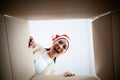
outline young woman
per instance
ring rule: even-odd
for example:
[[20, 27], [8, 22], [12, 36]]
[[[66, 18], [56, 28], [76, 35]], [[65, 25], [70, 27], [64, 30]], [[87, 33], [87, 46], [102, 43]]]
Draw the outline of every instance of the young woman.
[[[52, 46], [48, 49], [44, 48], [40, 45], [36, 44], [36, 43], [33, 38], [34, 37], [30, 37], [29, 46], [29, 47], [33, 49], [34, 59], [35, 70], [36, 74], [50, 74], [54, 73], [54, 64], [56, 60], [57, 57], [65, 53], [69, 47], [70, 42], [70, 38], [65, 34], [63, 35], [56, 35], [53, 39], [52, 38], [53, 42]], [[71, 76], [76, 75], [68, 72], [67, 72], [63, 74], [65, 75], [63, 76]]]

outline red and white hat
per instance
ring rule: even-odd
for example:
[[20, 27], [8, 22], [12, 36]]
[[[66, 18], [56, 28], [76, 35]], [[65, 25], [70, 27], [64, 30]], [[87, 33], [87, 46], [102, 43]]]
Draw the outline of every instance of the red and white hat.
[[70, 45], [70, 37], [69, 39], [68, 35], [65, 34], [61, 35], [56, 34], [55, 36], [52, 36], [52, 40], [53, 42], [57, 41], [57, 40], [62, 38], [67, 40], [69, 45]]

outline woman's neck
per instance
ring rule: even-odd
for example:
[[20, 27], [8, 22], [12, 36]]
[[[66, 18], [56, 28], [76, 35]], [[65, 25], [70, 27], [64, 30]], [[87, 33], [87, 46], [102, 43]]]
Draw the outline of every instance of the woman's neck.
[[51, 50], [47, 51], [48, 55], [51, 59], [54, 59], [55, 57], [53, 55], [52, 56], [50, 51]]

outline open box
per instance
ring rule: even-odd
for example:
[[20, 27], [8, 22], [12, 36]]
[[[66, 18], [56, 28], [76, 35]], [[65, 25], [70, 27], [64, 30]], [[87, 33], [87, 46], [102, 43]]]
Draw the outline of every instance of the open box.
[[[1, 80], [44, 80], [48, 80], [46, 79], [53, 80], [77, 80], [100, 80], [98, 79], [105, 80], [119, 80], [120, 78], [119, 76], [120, 72], [120, 63], [119, 65], [120, 51], [120, 29], [119, 25], [120, 21], [120, 9], [116, 9], [118, 10], [111, 11], [111, 13], [103, 16], [101, 16], [96, 19], [92, 22], [93, 32], [93, 38], [95, 61], [95, 65], [96, 75], [94, 76], [87, 75], [85, 76], [81, 76], [65, 77], [61, 75], [34, 75], [35, 71], [34, 70], [33, 59], [33, 55], [31, 49], [29, 49], [27, 45], [29, 38], [30, 34], [28, 24], [28, 20], [21, 19], [14, 17], [2, 15], [0, 15], [0, 58], [1, 59], [0, 62]], [[69, 14], [68, 17], [70, 16]]]

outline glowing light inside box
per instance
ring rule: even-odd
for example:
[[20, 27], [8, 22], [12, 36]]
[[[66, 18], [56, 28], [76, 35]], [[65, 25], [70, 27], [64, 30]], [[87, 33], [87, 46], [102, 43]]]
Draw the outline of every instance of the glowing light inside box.
[[73, 19], [69, 20], [39, 20], [29, 21], [29, 24], [31, 35], [34, 37], [35, 41], [42, 45], [43, 47], [48, 48], [52, 45], [52, 36], [56, 34], [65, 34], [69, 35], [69, 36], [71, 40], [71, 45], [67, 52], [63, 55], [57, 58], [56, 64], [55, 67], [56, 73], [61, 74], [62, 74], [67, 71], [69, 71], [79, 75], [95, 75], [94, 59], [93, 50], [92, 30], [91, 20], [92, 19]]

